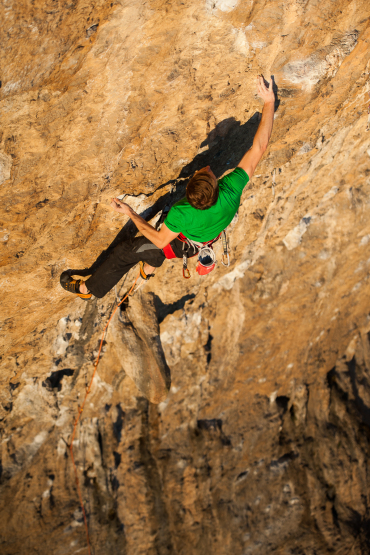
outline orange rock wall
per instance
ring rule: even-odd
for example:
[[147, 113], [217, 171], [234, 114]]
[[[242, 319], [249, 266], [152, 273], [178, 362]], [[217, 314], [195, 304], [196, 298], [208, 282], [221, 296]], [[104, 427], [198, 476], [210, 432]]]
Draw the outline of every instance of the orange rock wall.
[[[94, 552], [125, 554], [230, 555], [368, 553], [370, 544], [368, 459], [370, 435], [369, 254], [370, 133], [367, 129], [370, 84], [369, 5], [367, 1], [261, 0], [145, 1], [16, 3], [8, 0], [1, 7], [0, 143], [1, 347], [1, 553], [86, 554], [86, 540], [68, 449], [73, 422], [92, 372], [101, 332], [115, 302], [115, 292], [86, 304], [61, 290], [58, 275], [66, 268], [88, 268], [123, 228], [127, 237], [131, 231], [125, 218], [109, 209], [111, 195], [126, 194], [128, 203], [154, 222], [160, 211], [183, 195], [187, 176], [209, 163], [218, 177], [235, 167], [253, 139], [261, 106], [254, 87], [257, 74], [274, 75], [279, 100], [270, 147], [244, 192], [238, 216], [228, 231], [232, 265], [199, 278], [191, 261], [192, 280], [182, 280], [180, 261], [168, 261], [139, 292], [131, 308], [130, 347], [122, 325], [110, 328], [97, 374], [76, 437], [75, 450]], [[171, 392], [158, 406], [147, 402], [129, 376], [148, 368], [153, 343], [163, 352], [171, 374]], [[137, 321], [153, 335], [143, 348], [133, 332]], [[137, 274], [135, 269], [117, 287], [122, 295]], [[133, 350], [129, 369], [122, 355], [129, 347]], [[221, 244], [214, 247], [220, 261]]]

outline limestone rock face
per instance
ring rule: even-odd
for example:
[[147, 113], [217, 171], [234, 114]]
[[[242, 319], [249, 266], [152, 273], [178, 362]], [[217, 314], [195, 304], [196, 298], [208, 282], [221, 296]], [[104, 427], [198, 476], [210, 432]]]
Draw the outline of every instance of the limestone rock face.
[[134, 382], [138, 389], [149, 402], [157, 404], [165, 400], [169, 392], [171, 383], [170, 373], [161, 344], [157, 313], [153, 301], [153, 295], [134, 295], [129, 300], [129, 307], [122, 304], [119, 310], [114, 314], [109, 331], [110, 344], [108, 348], [115, 352], [118, 360], [122, 366], [123, 375], [127, 374]]
[[[68, 447], [73, 424], [91, 378], [102, 332], [118, 297], [125, 293], [138, 274], [135, 268], [104, 299], [85, 302], [61, 290], [58, 275], [67, 268], [79, 268], [84, 276], [107, 247], [135, 232], [132, 225], [109, 208], [110, 197], [123, 193], [133, 208], [154, 223], [164, 209], [183, 196], [187, 177], [209, 163], [218, 178], [235, 167], [252, 142], [262, 108], [254, 87], [257, 74], [273, 75], [278, 89], [274, 130], [269, 148], [243, 194], [239, 213], [228, 229], [231, 263], [201, 278], [190, 260], [191, 280], [182, 279], [181, 260], [167, 261], [129, 303], [126, 323], [113, 320], [75, 438], [74, 450], [94, 553], [124, 555], [217, 555], [368, 554], [370, 549], [369, 449], [370, 435], [370, 133], [367, 129], [370, 82], [370, 3], [366, 0], [207, 0], [186, 2], [157, 0], [4, 2], [1, 8], [0, 140], [1, 348], [0, 417], [1, 421], [0, 550], [3, 555], [87, 553], [86, 538]], [[150, 396], [145, 380], [149, 368], [156, 372], [159, 395]], [[214, 248], [220, 262], [222, 248], [218, 243]]]

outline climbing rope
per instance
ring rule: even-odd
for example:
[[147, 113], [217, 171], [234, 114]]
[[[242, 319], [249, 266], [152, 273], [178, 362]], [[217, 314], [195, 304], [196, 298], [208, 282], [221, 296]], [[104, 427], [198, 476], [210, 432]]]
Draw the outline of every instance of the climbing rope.
[[[119, 307], [131, 294], [140, 276], [140, 271], [131, 288], [128, 292], [119, 302], [113, 311], [103, 330], [99, 348], [97, 358], [94, 364], [94, 370], [82, 404], [78, 411], [74, 424], [70, 442], [68, 446], [69, 448], [71, 459], [74, 470], [76, 485], [84, 521], [86, 533], [88, 552], [91, 555], [90, 543], [88, 525], [78, 475], [77, 468], [75, 462], [73, 451], [73, 444], [77, 426], [84, 408], [89, 393], [90, 393], [93, 381], [95, 376], [101, 353], [106, 331], [115, 313]], [[138, 290], [144, 282], [143, 280], [134, 292]]]

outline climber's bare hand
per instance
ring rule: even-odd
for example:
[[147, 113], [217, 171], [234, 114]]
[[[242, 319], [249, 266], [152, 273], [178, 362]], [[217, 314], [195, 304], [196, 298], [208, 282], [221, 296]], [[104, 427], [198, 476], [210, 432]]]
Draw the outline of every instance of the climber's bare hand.
[[128, 205], [117, 198], [112, 198], [110, 205], [115, 211], [130, 216], [132, 210], [129, 205]]
[[275, 95], [273, 91], [273, 83], [272, 78], [270, 79], [268, 88], [267, 86], [266, 88], [265, 82], [263, 76], [261, 76], [261, 75], [257, 77], [257, 88], [258, 94], [260, 97], [265, 103], [270, 102], [274, 103], [275, 101]]

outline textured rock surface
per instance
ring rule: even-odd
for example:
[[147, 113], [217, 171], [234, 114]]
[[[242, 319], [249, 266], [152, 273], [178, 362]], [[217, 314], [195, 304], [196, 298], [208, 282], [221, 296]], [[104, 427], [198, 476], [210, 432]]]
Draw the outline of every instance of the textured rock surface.
[[148, 401], [157, 404], [165, 400], [170, 390], [171, 381], [170, 376], [170, 371], [168, 367], [161, 343], [157, 312], [153, 300], [153, 296], [136, 293], [130, 298], [127, 308], [124, 303], [113, 317], [108, 333], [108, 348], [115, 354], [122, 367], [123, 376], [127, 375], [134, 381], [136, 386]]
[[[1, 49], [0, 218], [2, 314], [0, 542], [2, 554], [86, 553], [86, 539], [67, 446], [76, 414], [92, 372], [102, 330], [115, 302], [114, 290], [103, 300], [85, 303], [62, 292], [57, 280], [63, 268], [88, 268], [117, 235], [128, 236], [133, 229], [108, 207], [112, 194], [126, 194], [133, 207], [150, 219], [182, 196], [187, 176], [209, 162], [218, 177], [235, 166], [253, 139], [261, 106], [254, 91], [256, 74], [275, 75], [279, 100], [271, 146], [243, 195], [240, 210], [229, 231], [232, 264], [200, 279], [191, 264], [192, 280], [181, 279], [181, 262], [168, 261], [130, 304], [128, 327], [151, 330], [145, 348], [137, 347], [143, 339], [141, 332], [129, 343], [117, 326], [112, 325], [76, 438], [75, 450], [95, 553], [162, 554], [367, 554], [370, 548], [369, 474], [370, 378], [369, 248], [370, 132], [366, 132], [370, 61], [369, 3], [365, 1], [295, 0], [220, 0], [197, 2], [140, 1], [15, 3], [8, 0], [2, 5]], [[157, 352], [156, 367], [166, 376], [165, 356], [171, 375], [171, 393], [158, 405], [148, 403], [128, 376], [139, 360], [147, 360]], [[134, 269], [118, 287], [122, 294], [137, 274]], [[121, 356], [130, 347], [132, 358], [130, 364]]]

